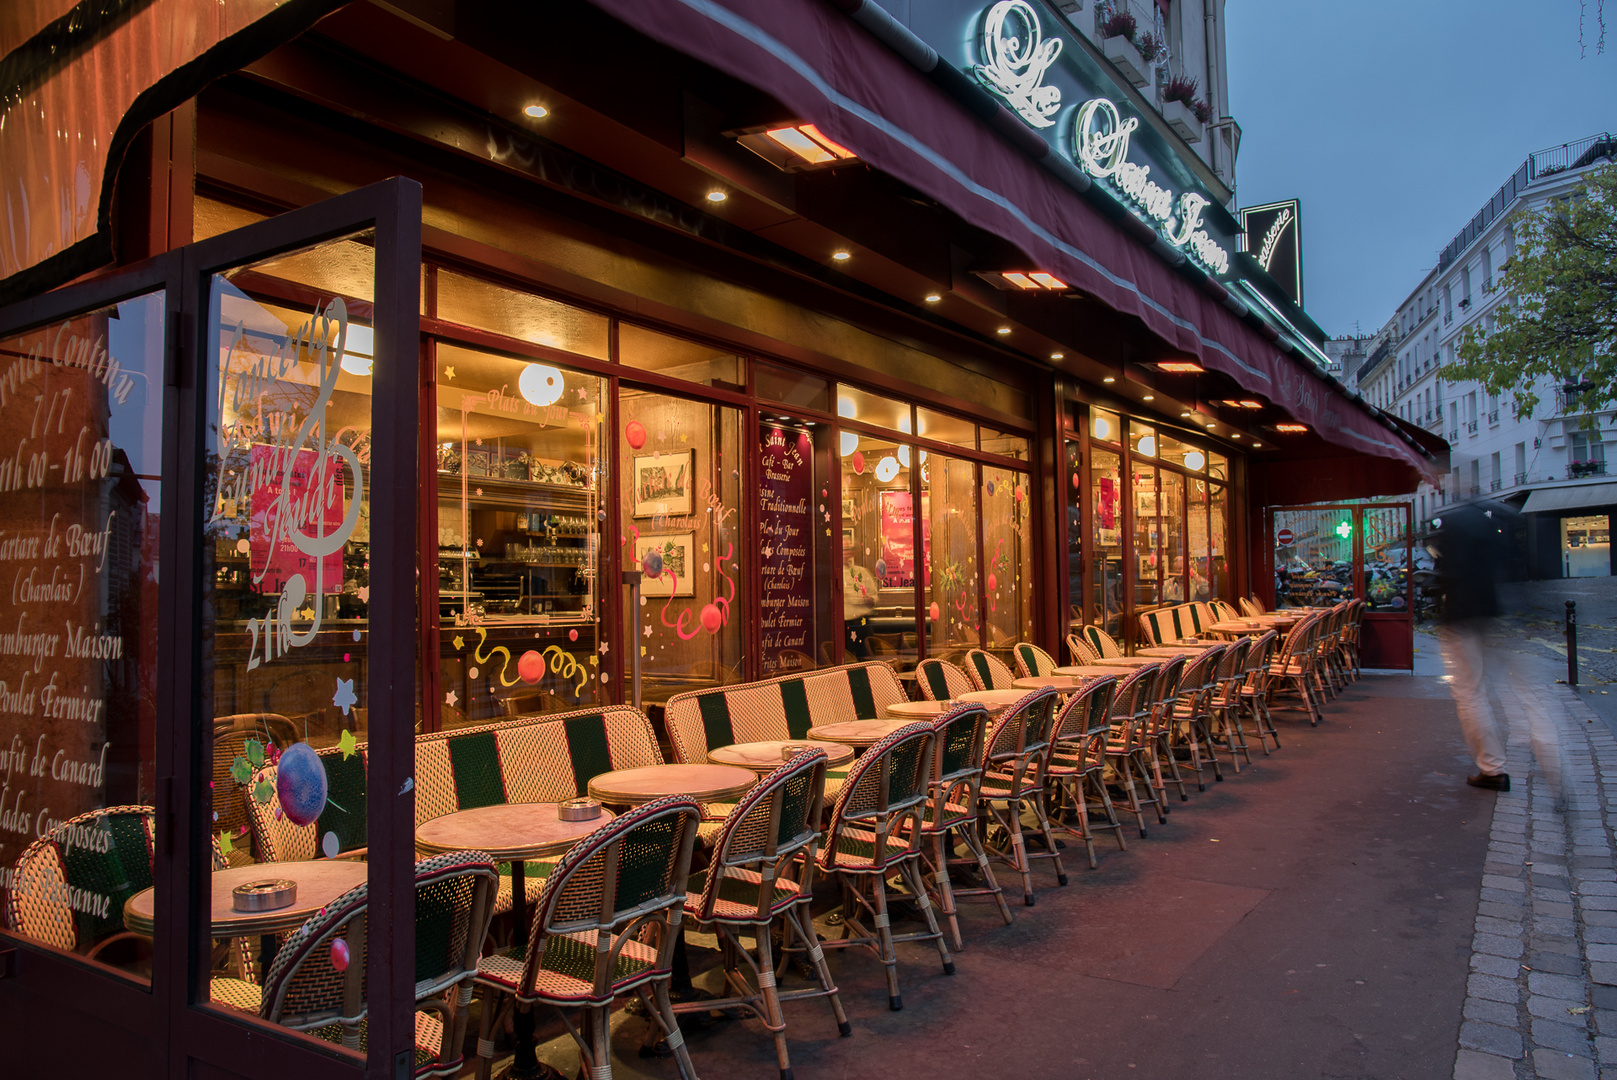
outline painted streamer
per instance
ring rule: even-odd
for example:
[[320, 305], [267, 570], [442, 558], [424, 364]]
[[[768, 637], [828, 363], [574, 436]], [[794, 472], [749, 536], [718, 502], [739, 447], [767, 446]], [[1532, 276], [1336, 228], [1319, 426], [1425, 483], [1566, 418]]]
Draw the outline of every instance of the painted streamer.
[[502, 687], [512, 687], [522, 680], [520, 674], [508, 679], [506, 675], [506, 669], [512, 666], [512, 657], [509, 649], [503, 646], [495, 646], [486, 656], [481, 649], [487, 638], [487, 630], [478, 627], [478, 643], [473, 652], [473, 659], [478, 665], [488, 664], [496, 655], [503, 658], [496, 677]]
[[578, 661], [576, 657], [555, 645], [549, 645], [543, 651], [543, 656], [550, 659], [549, 670], [561, 680], [565, 681], [577, 676], [577, 684], [574, 691], [576, 697], [581, 697], [583, 688], [588, 679], [588, 673], [586, 667]]
[[[693, 616], [690, 608], [679, 611], [673, 622], [669, 620], [669, 611], [673, 602], [672, 595], [665, 601], [660, 616], [663, 625], [674, 630], [681, 640], [690, 640], [705, 629], [710, 635], [727, 625], [731, 606], [736, 594], [736, 586], [732, 577], [724, 569], [724, 563], [733, 560], [733, 542], [726, 542], [725, 552], [715, 560], [715, 571], [725, 582], [728, 587], [728, 596], [716, 596], [714, 601], [704, 606], [699, 615]], [[678, 578], [670, 568], [663, 571], [673, 576], [672, 592], [678, 592]], [[686, 632], [687, 620], [690, 620], [690, 631]]]

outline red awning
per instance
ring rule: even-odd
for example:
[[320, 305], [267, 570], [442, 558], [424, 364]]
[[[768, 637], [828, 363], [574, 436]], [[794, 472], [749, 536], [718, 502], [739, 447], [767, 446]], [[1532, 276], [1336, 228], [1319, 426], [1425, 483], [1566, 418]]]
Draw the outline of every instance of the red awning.
[[867, 162], [928, 195], [967, 221], [1017, 245], [1033, 262], [1120, 312], [1138, 317], [1173, 350], [1191, 356], [1287, 411], [1331, 442], [1348, 450], [1391, 459], [1413, 483], [1434, 465], [1400, 435], [1323, 380], [1309, 362], [1292, 359], [1185, 275], [1170, 267], [1030, 156], [943, 92], [923, 74], [826, 0], [772, 0], [767, 5], [740, 0], [591, 0], [599, 7], [648, 36], [767, 92]]

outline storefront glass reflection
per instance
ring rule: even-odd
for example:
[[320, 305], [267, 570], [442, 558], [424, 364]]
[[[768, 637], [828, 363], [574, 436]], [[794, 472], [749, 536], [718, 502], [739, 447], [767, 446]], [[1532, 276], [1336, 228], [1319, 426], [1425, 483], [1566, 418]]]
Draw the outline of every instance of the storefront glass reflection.
[[[924, 565], [932, 533], [924, 494], [921, 514], [915, 514], [910, 472], [917, 456], [912, 447], [888, 437], [844, 430], [839, 439], [842, 503], [841, 525], [844, 656], [848, 663], [880, 658], [911, 668], [918, 655], [915, 603], [916, 580]], [[916, 545], [916, 520], [921, 522], [920, 550]], [[919, 463], [925, 475], [935, 457]]]
[[[978, 646], [983, 637], [983, 612], [980, 605], [976, 505], [977, 476], [975, 463], [932, 453], [921, 463], [923, 536], [924, 596], [928, 612], [928, 654], [958, 661], [962, 651]], [[994, 649], [1009, 648], [1001, 628], [993, 626], [987, 644]]]
[[1091, 454], [1090, 479], [1093, 514], [1093, 545], [1089, 558], [1092, 588], [1091, 603], [1095, 619], [1108, 634], [1117, 638], [1121, 633], [1124, 604], [1124, 554], [1125, 502], [1130, 496], [1121, 486], [1121, 456], [1114, 450], [1094, 449]]

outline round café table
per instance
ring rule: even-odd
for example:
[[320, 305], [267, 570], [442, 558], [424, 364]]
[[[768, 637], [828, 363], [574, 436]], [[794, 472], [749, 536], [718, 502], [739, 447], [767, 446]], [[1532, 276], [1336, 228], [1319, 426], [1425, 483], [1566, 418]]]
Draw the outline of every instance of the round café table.
[[[878, 720], [855, 720], [814, 726], [809, 729], [809, 737], [815, 740], [841, 743], [846, 746], [861, 750], [873, 745], [889, 735], [912, 723], [933, 718], [921, 717]], [[899, 706], [888, 706], [889, 710]], [[932, 704], [928, 703], [909, 703], [914, 704]]]
[[1081, 689], [1087, 680], [1079, 676], [1056, 674], [1057, 675], [1025, 677], [1015, 679], [1012, 685], [1019, 690], [1028, 691], [1046, 688], [1052, 688], [1060, 692], [1066, 693]]
[[1010, 706], [1026, 697], [1029, 692], [1015, 689], [991, 690], [973, 691], [962, 694], [954, 700], [975, 702], [984, 705], [991, 716], [997, 716]]
[[1151, 656], [1131, 656], [1127, 657], [1104, 657], [1097, 660], [1095, 665], [1115, 670], [1122, 668], [1136, 668], [1151, 664], [1157, 664], [1162, 662], [1163, 658]]
[[726, 802], [737, 799], [757, 784], [758, 776], [752, 769], [720, 764], [664, 764], [611, 771], [598, 775], [589, 782], [589, 795], [605, 803], [633, 807], [670, 795], [687, 795], [701, 802]]
[[1221, 642], [1204, 642], [1192, 644], [1173, 646], [1158, 646], [1146, 647], [1137, 649], [1135, 655], [1141, 657], [1149, 657], [1159, 659], [1166, 659], [1180, 655], [1190, 656], [1225, 643]]
[[1106, 677], [1120, 677], [1124, 674], [1117, 667], [1095, 665], [1069, 665], [1059, 666], [1053, 669], [1056, 674], [1087, 679]]
[[848, 745], [830, 741], [804, 740], [767, 740], [721, 746], [708, 751], [709, 761], [748, 769], [759, 775], [766, 775], [782, 765], [787, 759], [783, 754], [783, 748], [788, 746], [811, 747], [824, 750], [828, 758], [828, 767], [835, 767], [852, 760], [854, 753]]
[[949, 700], [923, 700], [897, 703], [886, 706], [888, 718], [904, 720], [908, 722], [934, 720], [959, 703]]
[[[210, 937], [217, 938], [260, 936], [259, 960], [261, 972], [267, 972], [278, 946], [274, 934], [295, 929], [340, 896], [367, 881], [368, 864], [360, 860], [321, 860], [259, 863], [214, 870], [211, 881]], [[271, 911], [239, 912], [233, 908], [233, 890], [238, 886], [269, 879], [293, 880], [298, 886], [294, 903]], [[151, 937], [155, 927], [154, 888], [147, 888], [129, 897], [124, 906], [123, 922], [130, 931]]]

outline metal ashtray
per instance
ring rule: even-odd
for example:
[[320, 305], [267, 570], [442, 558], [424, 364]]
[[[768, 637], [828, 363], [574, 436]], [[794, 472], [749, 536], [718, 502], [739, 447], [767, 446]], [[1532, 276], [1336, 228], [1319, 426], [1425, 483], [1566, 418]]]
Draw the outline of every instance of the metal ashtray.
[[781, 759], [785, 761], [789, 760], [799, 754], [816, 749], [813, 744], [805, 743], [792, 743], [783, 743], [781, 747]]
[[558, 819], [564, 821], [587, 821], [600, 817], [602, 813], [602, 806], [600, 802], [591, 798], [575, 798], [559, 802], [558, 807]]
[[296, 901], [297, 887], [296, 882], [286, 879], [266, 879], [243, 884], [233, 888], [232, 905], [236, 912], [251, 913], [272, 911], [291, 906]]

